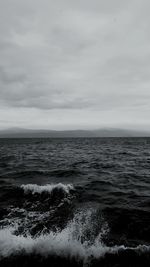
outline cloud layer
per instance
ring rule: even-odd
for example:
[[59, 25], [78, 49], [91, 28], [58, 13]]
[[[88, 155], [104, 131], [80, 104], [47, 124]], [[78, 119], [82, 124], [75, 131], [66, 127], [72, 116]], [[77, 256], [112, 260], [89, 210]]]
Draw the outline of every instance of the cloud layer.
[[15, 126], [38, 128], [54, 128], [58, 129], [73, 128], [85, 128], [107, 126], [118, 126], [143, 125], [149, 128], [150, 96], [150, 32], [149, 27], [150, 23], [149, 12], [150, 4], [148, 0], [113, 0], [81, 0], [25, 0], [0, 0], [0, 118], [0, 128]]

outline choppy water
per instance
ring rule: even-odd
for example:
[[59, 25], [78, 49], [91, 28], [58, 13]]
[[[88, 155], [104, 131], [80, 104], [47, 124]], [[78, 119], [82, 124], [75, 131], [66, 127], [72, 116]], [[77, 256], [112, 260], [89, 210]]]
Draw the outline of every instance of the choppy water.
[[134, 266], [150, 266], [150, 138], [99, 138], [89, 139], [79, 138], [77, 139], [0, 139], [0, 146], [0, 262], [1, 266], [26, 266], [31, 263], [37, 266]]

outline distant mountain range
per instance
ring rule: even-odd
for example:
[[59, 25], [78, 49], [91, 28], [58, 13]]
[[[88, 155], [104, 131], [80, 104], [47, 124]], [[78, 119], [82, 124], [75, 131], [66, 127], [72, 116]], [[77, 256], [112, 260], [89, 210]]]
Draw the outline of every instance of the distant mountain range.
[[150, 137], [150, 132], [125, 129], [110, 128], [106, 128], [94, 130], [66, 130], [62, 131], [48, 130], [35, 130], [31, 129], [15, 128], [8, 128], [10, 129], [0, 131], [0, 138], [64, 138], [71, 137], [69, 138], [88, 137], [86, 138], [95, 137]]

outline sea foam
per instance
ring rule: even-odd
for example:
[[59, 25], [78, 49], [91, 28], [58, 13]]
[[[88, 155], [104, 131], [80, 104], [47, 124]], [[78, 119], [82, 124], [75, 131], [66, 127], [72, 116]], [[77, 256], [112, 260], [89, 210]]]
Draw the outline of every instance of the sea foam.
[[30, 193], [34, 194], [37, 193], [42, 194], [40, 193], [46, 192], [51, 194], [53, 190], [61, 190], [68, 194], [71, 191], [69, 190], [73, 190], [74, 188], [72, 184], [65, 184], [60, 183], [56, 184], [51, 184], [43, 185], [31, 184], [21, 185], [21, 187], [24, 191], [25, 194]]
[[[14, 228], [10, 228], [8, 227], [0, 230], [0, 257], [3, 258], [8, 257], [13, 255], [32, 254], [40, 255], [44, 257], [52, 256], [74, 258], [78, 260], [82, 260], [84, 262], [88, 262], [91, 258], [98, 259], [105, 256], [105, 254], [115, 254], [125, 250], [136, 251], [134, 252], [141, 253], [150, 252], [150, 246], [142, 245], [135, 247], [126, 247], [123, 245], [110, 247], [104, 244], [102, 240], [102, 236], [107, 235], [108, 230], [107, 228], [107, 224], [104, 223], [99, 234], [96, 236], [92, 242], [86, 238], [84, 238], [84, 234], [90, 226], [91, 222], [91, 211], [87, 211], [86, 214], [80, 213], [82, 212], [76, 214], [73, 220], [71, 220], [68, 224], [63, 230], [54, 232], [52, 231], [47, 234], [41, 234], [35, 238], [29, 235], [25, 236], [21, 235], [14, 235]], [[84, 223], [83, 220], [83, 216], [84, 217]]]
[[68, 229], [65, 229], [59, 233], [51, 233], [47, 235], [42, 235], [35, 239], [30, 236], [26, 237], [21, 235], [17, 236], [12, 233], [12, 229], [4, 229], [0, 231], [0, 257], [8, 257], [12, 255], [29, 254], [36, 254], [41, 255], [45, 257], [50, 256], [56, 256], [74, 258], [86, 261], [92, 257], [96, 259], [104, 256], [108, 253], [110, 254], [114, 254], [124, 250], [133, 250], [140, 253], [143, 252], [150, 252], [150, 246], [142, 245], [135, 247], [125, 247], [124, 245], [116, 246], [111, 247], [103, 245], [102, 243], [98, 241], [91, 245], [88, 245], [88, 243], [82, 243], [78, 240], [73, 239], [70, 237], [70, 233], [68, 233]]

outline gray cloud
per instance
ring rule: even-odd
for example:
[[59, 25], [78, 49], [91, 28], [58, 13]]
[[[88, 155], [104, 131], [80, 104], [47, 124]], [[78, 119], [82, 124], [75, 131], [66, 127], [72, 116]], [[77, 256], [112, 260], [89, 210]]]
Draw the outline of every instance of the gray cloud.
[[[72, 125], [80, 127], [94, 125], [99, 127], [104, 124], [125, 125], [134, 123], [139, 124], [145, 123], [149, 125], [148, 113], [150, 104], [150, 49], [149, 12], [150, 4], [148, 0], [131, 0], [124, 1], [116, 0], [112, 1], [104, 0], [85, 1], [63, 0], [25, 0], [8, 0], [4, 1], [0, 0], [0, 114], [6, 119], [0, 122], [1, 127], [8, 126], [9, 122], [15, 122], [17, 126], [21, 125], [38, 127], [35, 117], [39, 118], [39, 127], [60, 127], [60, 116], [66, 128]], [[27, 115], [34, 112], [34, 118]]]
[[26, 80], [26, 76], [22, 73], [19, 73], [19, 70], [15, 70], [15, 68], [11, 69], [13, 70], [7, 70], [9, 69], [5, 70], [1, 65], [0, 68], [0, 80], [2, 84], [10, 84], [10, 85], [14, 83], [18, 83], [22, 82], [21, 83], [25, 81]]

